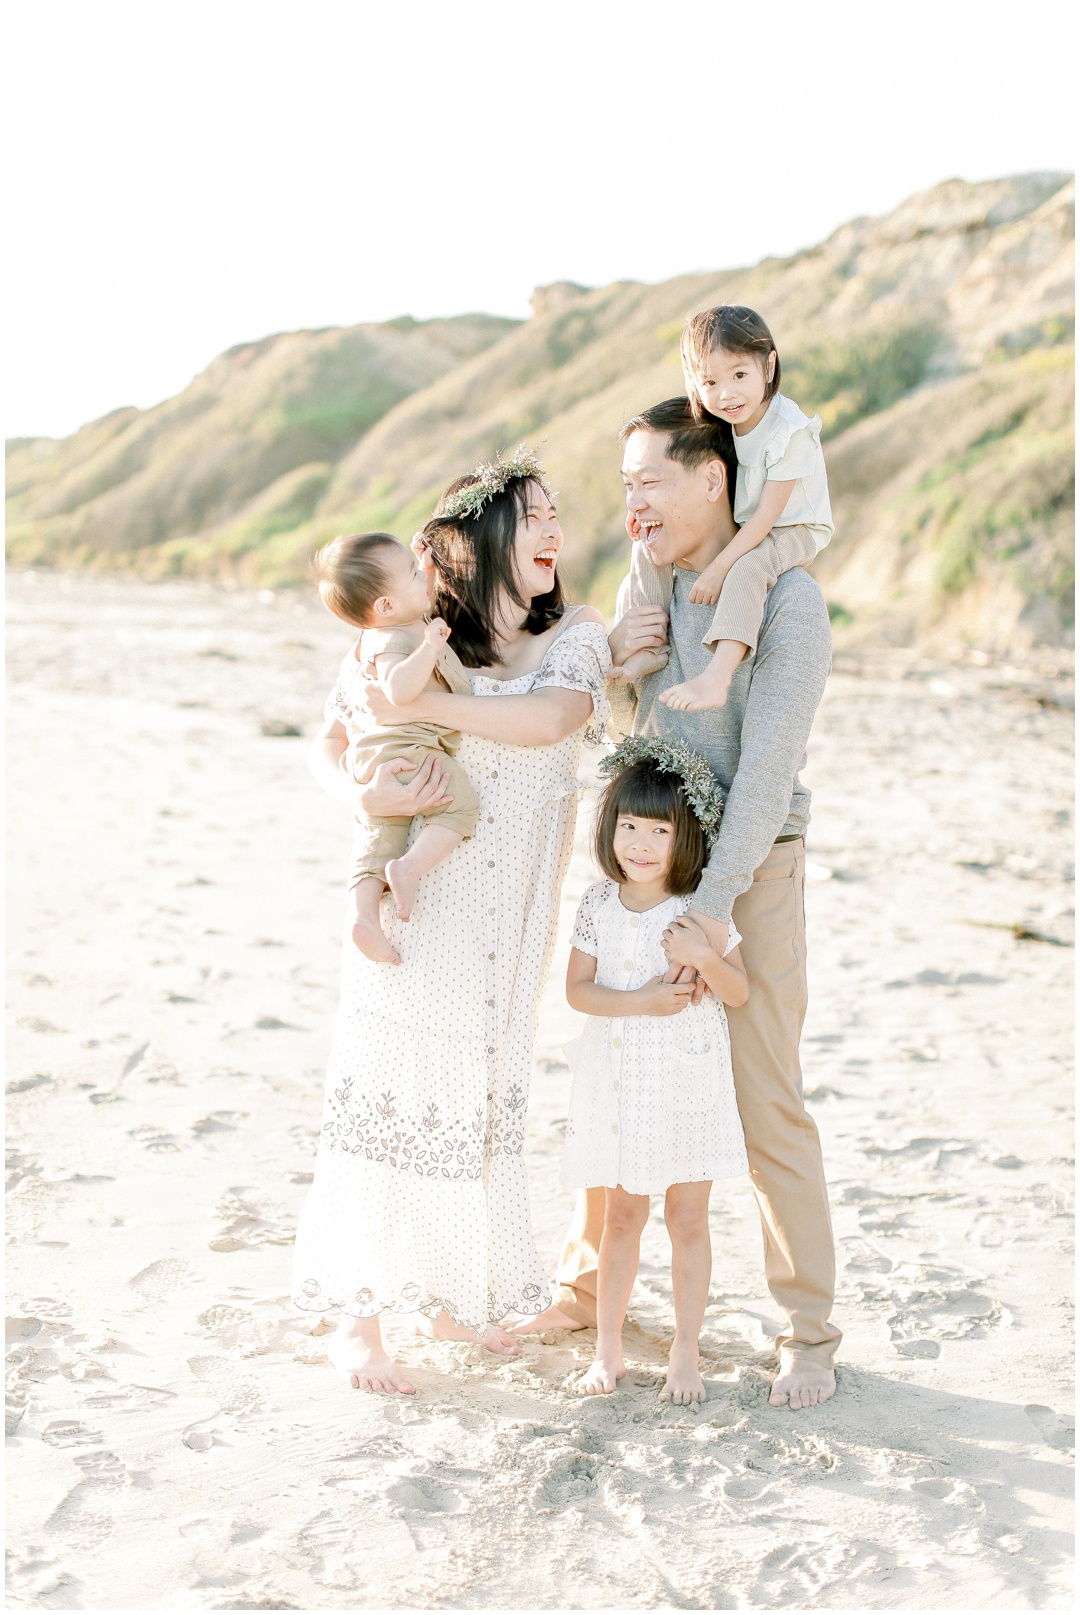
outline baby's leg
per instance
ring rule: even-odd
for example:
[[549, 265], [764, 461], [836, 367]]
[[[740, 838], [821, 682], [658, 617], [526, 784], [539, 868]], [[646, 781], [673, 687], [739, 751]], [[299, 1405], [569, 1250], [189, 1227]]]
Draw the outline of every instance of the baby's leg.
[[812, 560], [818, 549], [813, 536], [805, 526], [774, 529], [756, 547], [733, 563], [723, 584], [713, 621], [702, 643], [716, 647], [711, 661], [702, 674], [661, 693], [661, 701], [677, 710], [701, 710], [724, 706], [733, 673], [744, 659], [755, 652], [768, 593], [783, 572]]
[[421, 876], [441, 863], [463, 840], [461, 833], [436, 822], [428, 822], [423, 828], [410, 848], [402, 857], [388, 862], [386, 866], [386, 877], [393, 897], [398, 918], [408, 921]]
[[328, 1358], [341, 1376], [352, 1388], [384, 1392], [414, 1394], [414, 1388], [396, 1362], [387, 1354], [383, 1345], [378, 1316], [360, 1319], [343, 1315], [327, 1349]]
[[640, 1237], [648, 1218], [649, 1200], [648, 1195], [632, 1195], [618, 1187], [606, 1189], [605, 1223], [599, 1250], [597, 1293], [597, 1341], [594, 1362], [579, 1383], [578, 1389], [587, 1394], [609, 1394], [615, 1390], [617, 1380], [627, 1372], [622, 1353], [621, 1332], [639, 1261]]
[[[649, 559], [642, 540], [633, 541], [632, 548], [627, 609], [643, 606], [657, 606], [669, 611], [672, 592], [672, 569], [668, 567], [658, 568]], [[620, 666], [613, 667], [609, 676], [614, 683], [631, 682], [663, 669], [667, 664], [669, 653], [665, 646], [633, 652]]]
[[669, 1356], [669, 1367], [661, 1399], [688, 1406], [704, 1402], [707, 1393], [699, 1369], [699, 1340], [711, 1280], [711, 1243], [708, 1222], [708, 1205], [712, 1182], [671, 1185], [666, 1194], [665, 1218], [672, 1244], [672, 1278], [676, 1323], [675, 1337]]
[[351, 888], [352, 918], [351, 934], [354, 944], [368, 958], [376, 962], [400, 963], [399, 955], [382, 930], [380, 911], [381, 899], [387, 885], [380, 877], [368, 875]]

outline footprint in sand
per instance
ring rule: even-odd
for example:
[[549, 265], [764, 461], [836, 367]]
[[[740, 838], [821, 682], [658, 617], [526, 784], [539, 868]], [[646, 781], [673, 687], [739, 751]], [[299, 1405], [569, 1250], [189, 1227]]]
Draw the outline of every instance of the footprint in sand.
[[152, 1153], [174, 1153], [182, 1149], [179, 1141], [171, 1134], [152, 1124], [144, 1124], [129, 1131], [128, 1136]]
[[198, 1274], [186, 1261], [178, 1258], [165, 1258], [150, 1264], [128, 1281], [128, 1287], [140, 1298], [137, 1310], [160, 1303], [182, 1286], [198, 1278]]
[[219, 1402], [222, 1413], [229, 1414], [250, 1413], [263, 1406], [263, 1394], [261, 1386], [238, 1369], [235, 1364], [223, 1358], [205, 1356], [188, 1359], [188, 1366], [194, 1376], [207, 1386], [208, 1390]]
[[1037, 1404], [1030, 1404], [1024, 1408], [1025, 1413], [1036, 1429], [1045, 1444], [1059, 1451], [1072, 1451], [1075, 1443], [1074, 1419], [1066, 1415], [1058, 1415], [1050, 1408]]
[[295, 1219], [290, 1219], [282, 1207], [259, 1198], [257, 1191], [245, 1186], [228, 1189], [219, 1203], [215, 1214], [226, 1223], [221, 1233], [209, 1242], [210, 1249], [224, 1253], [265, 1244], [291, 1245], [295, 1235]]

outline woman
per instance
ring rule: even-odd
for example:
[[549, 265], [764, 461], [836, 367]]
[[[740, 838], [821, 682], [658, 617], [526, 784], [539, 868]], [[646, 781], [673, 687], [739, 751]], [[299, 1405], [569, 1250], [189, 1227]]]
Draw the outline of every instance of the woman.
[[[609, 654], [602, 619], [592, 607], [564, 607], [556, 566], [564, 539], [536, 457], [520, 451], [512, 461], [497, 460], [451, 486], [419, 542], [434, 575], [434, 610], [450, 624], [452, 644], [471, 674], [472, 696], [433, 692], [410, 708], [392, 708], [376, 689], [367, 700], [377, 721], [430, 721], [463, 732], [458, 756], [482, 802], [476, 834], [422, 879], [410, 922], [386, 921], [402, 964], [390, 968], [344, 948], [341, 1004], [329, 1063], [325, 1116], [314, 1183], [297, 1232], [293, 1298], [305, 1310], [343, 1312], [329, 1355], [345, 1380], [356, 1388], [408, 1392], [414, 1388], [382, 1345], [378, 1316], [385, 1311], [414, 1314], [432, 1338], [478, 1340], [495, 1353], [516, 1354], [518, 1343], [495, 1323], [510, 1313], [532, 1316], [549, 1307], [550, 1291], [533, 1241], [522, 1155], [537, 1005], [554, 942], [560, 890], [570, 855], [579, 786], [574, 774], [586, 723], [603, 726]], [[427, 767], [406, 792], [384, 773], [360, 793], [368, 813], [415, 811], [441, 798], [442, 780]], [[334, 692], [313, 758], [315, 773], [335, 794], [355, 796], [339, 766], [346, 733], [336, 713]]]

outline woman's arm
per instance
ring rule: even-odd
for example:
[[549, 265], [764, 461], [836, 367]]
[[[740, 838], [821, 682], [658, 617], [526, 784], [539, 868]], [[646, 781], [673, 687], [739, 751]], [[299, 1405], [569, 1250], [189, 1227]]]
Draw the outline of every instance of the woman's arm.
[[309, 771], [325, 791], [343, 803], [355, 814], [358, 810], [375, 817], [415, 816], [452, 803], [453, 797], [445, 791], [450, 777], [433, 752], [406, 785], [394, 776], [414, 766], [404, 759], [392, 759], [380, 765], [368, 783], [359, 787], [341, 766], [348, 743], [344, 725], [335, 719], [326, 719], [318, 732], [309, 751]]
[[577, 731], [587, 722], [593, 711], [592, 697], [583, 692], [560, 688], [546, 688], [526, 694], [497, 697], [457, 695], [438, 690], [426, 691], [419, 700], [405, 707], [392, 705], [379, 689], [368, 688], [365, 705], [377, 724], [394, 726], [419, 721], [505, 743], [538, 746], [555, 744]]
[[631, 991], [607, 988], [595, 984], [596, 958], [575, 948], [571, 948], [566, 985], [567, 1000], [571, 1007], [585, 1013], [603, 1017], [618, 1017], [644, 1015], [671, 1015], [679, 1012], [690, 1003], [694, 988], [692, 982], [667, 982], [658, 977]]

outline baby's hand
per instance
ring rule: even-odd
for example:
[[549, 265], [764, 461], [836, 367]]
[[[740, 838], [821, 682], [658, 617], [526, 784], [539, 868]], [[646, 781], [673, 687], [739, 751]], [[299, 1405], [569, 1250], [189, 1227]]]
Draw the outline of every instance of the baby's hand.
[[689, 598], [692, 603], [705, 604], [715, 604], [718, 600], [729, 569], [722, 556], [717, 558], [703, 570], [690, 591]]
[[694, 992], [694, 983], [689, 981], [666, 982], [662, 977], [655, 977], [634, 992], [639, 1013], [650, 1015], [667, 1016], [679, 1013], [689, 1004]]
[[424, 634], [424, 642], [429, 645], [441, 646], [446, 643], [450, 635], [450, 628], [442, 618], [434, 617], [426, 624]]

